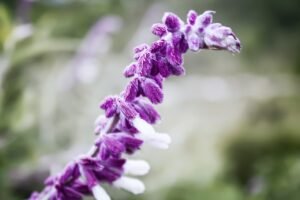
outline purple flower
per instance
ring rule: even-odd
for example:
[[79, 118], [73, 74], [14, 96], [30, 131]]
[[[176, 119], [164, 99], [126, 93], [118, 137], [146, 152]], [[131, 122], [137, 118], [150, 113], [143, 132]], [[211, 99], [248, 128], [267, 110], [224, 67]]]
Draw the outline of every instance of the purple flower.
[[194, 11], [190, 11], [187, 16], [187, 20], [189, 23], [185, 28], [185, 34], [186, 36], [189, 49], [193, 51], [199, 51], [197, 50], [202, 49], [205, 47], [204, 42], [204, 33], [206, 29], [206, 28], [212, 21], [212, 14], [214, 14], [214, 11], [207, 11], [202, 14], [202, 15], [197, 16], [197, 13]]
[[139, 79], [137, 78], [135, 78], [131, 80], [127, 86], [124, 93], [124, 99], [129, 102], [134, 100], [138, 95], [140, 92]]
[[124, 76], [128, 78], [128, 77], [132, 77], [136, 72], [137, 68], [137, 66], [135, 62], [132, 63], [125, 68], [124, 73], [123, 71]]
[[163, 93], [161, 88], [156, 81], [150, 78], [142, 77], [138, 77], [133, 79], [132, 79], [127, 86], [124, 93], [124, 99], [127, 101], [132, 101], [137, 97], [141, 95], [147, 97], [152, 103], [157, 104], [162, 102], [163, 98]]
[[82, 195], [81, 193], [71, 187], [66, 186], [66, 185], [57, 184], [54, 186], [56, 190], [56, 193], [54, 199], [64, 199], [81, 200], [83, 196]]
[[198, 15], [196, 11], [192, 10], [191, 9], [188, 13], [187, 18], [187, 23], [191, 25], [194, 25], [196, 21], [196, 19]]
[[87, 157], [88, 158], [83, 158], [80, 160], [80, 164], [83, 170], [84, 176], [86, 177], [87, 181], [87, 185], [91, 188], [95, 186], [99, 182], [106, 182], [111, 183], [118, 179], [123, 173], [123, 166], [127, 160], [123, 159], [119, 159], [111, 158], [104, 161], [97, 158], [93, 158]]
[[147, 51], [149, 49], [149, 45], [145, 44], [140, 44], [142, 45], [139, 45], [134, 48], [134, 59], [137, 61], [143, 53]]
[[172, 66], [167, 60], [165, 57], [158, 55], [157, 56], [154, 62], [153, 61], [153, 65], [157, 70], [161, 76], [166, 78], [170, 76], [172, 73], [172, 69], [171, 71]]
[[196, 18], [195, 25], [198, 28], [198, 32], [202, 33], [202, 29], [206, 28], [206, 27], [212, 23], [213, 19], [213, 14], [215, 14], [215, 11], [206, 11], [201, 15], [200, 15]]
[[131, 105], [127, 102], [121, 99], [118, 100], [118, 105], [120, 106], [118, 106], [121, 113], [126, 119], [134, 119], [136, 117], [137, 113]]
[[[82, 199], [83, 195], [89, 194], [89, 191], [84, 183], [79, 182], [77, 179], [79, 178], [80, 174], [78, 164], [74, 162], [70, 162], [66, 167], [61, 175], [57, 176], [51, 176], [46, 179], [45, 184], [49, 187], [54, 187], [55, 191], [50, 199], [71, 199], [78, 200]], [[35, 196], [37, 195], [36, 193]]]
[[108, 117], [108, 118], [113, 116], [117, 113], [118, 109], [116, 99], [116, 97], [109, 96], [111, 97], [108, 97], [101, 103], [100, 108], [101, 108], [106, 111], [105, 112], [106, 117]]
[[142, 76], [146, 76], [150, 75], [152, 67], [151, 56], [153, 55], [148, 51], [146, 51], [142, 54], [141, 54], [139, 58], [137, 63], [138, 63], [137, 73]]
[[166, 57], [169, 63], [173, 66], [177, 66], [182, 64], [183, 62], [183, 60], [181, 52], [176, 48], [172, 45], [168, 45], [167, 48], [166, 53]]
[[[128, 119], [134, 119], [137, 114], [133, 107], [131, 105], [121, 98], [116, 96], [108, 96], [100, 105], [100, 109], [101, 107], [104, 111], [105, 110], [106, 117], [111, 117], [117, 114], [121, 114], [123, 116]], [[130, 91], [127, 95], [131, 95]]]
[[141, 83], [141, 88], [143, 89], [143, 93], [153, 104], [157, 104], [162, 102], [163, 100], [163, 93], [161, 89], [157, 83], [153, 80], [148, 78], [144, 78], [140, 81]]
[[72, 182], [72, 180], [76, 180], [80, 175], [78, 164], [74, 162], [72, 162], [68, 164], [65, 168], [64, 173], [60, 176], [58, 178], [59, 182], [62, 183]]
[[174, 32], [178, 31], [183, 23], [179, 17], [173, 13], [169, 12], [167, 13], [165, 13], [162, 20], [163, 22], [166, 26], [168, 31], [173, 33]]
[[123, 91], [119, 95], [106, 97], [99, 107], [105, 111], [105, 115], [99, 116], [95, 123], [96, 126], [95, 131], [98, 135], [94, 145], [89, 152], [72, 162], [70, 162], [60, 174], [47, 178], [45, 182], [45, 187], [43, 191], [39, 193], [35, 192], [31, 195], [30, 200], [39, 200], [43, 199], [56, 200], [78, 200], [82, 199], [84, 195], [93, 195], [96, 200], [110, 200], [109, 196], [101, 186], [104, 182], [108, 183], [115, 187], [127, 190], [135, 194], [139, 194], [145, 191], [145, 185], [138, 179], [127, 177], [126, 174], [135, 175], [144, 175], [149, 172], [150, 166], [146, 161], [134, 161], [124, 159], [123, 154], [132, 154], [141, 148], [144, 143], [162, 149], [167, 149], [171, 142], [171, 138], [168, 134], [156, 132], [152, 125], [160, 119], [160, 115], [152, 105], [162, 103], [164, 95], [163, 92], [163, 83], [166, 78], [172, 75], [179, 76], [185, 74], [183, 55], [189, 49], [192, 51], [198, 51], [202, 49], [208, 49], [227, 50], [234, 53], [239, 52], [241, 47], [239, 39], [235, 35], [230, 28], [217, 23], [212, 23], [214, 11], [207, 11], [200, 15], [194, 11], [190, 11], [187, 16], [187, 25], [177, 16], [170, 12], [165, 14], [162, 20], [163, 23], [154, 24], [151, 29], [153, 34], [160, 38], [150, 45], [142, 44], [134, 48], [134, 60], [131, 64], [127, 66], [123, 72], [124, 76], [131, 79]]
[[185, 35], [188, 45], [189, 49], [193, 51], [197, 51], [200, 49], [210, 49], [223, 50], [227, 50], [234, 53], [238, 53], [241, 47], [239, 39], [234, 34], [231, 29], [218, 23], [212, 23], [214, 11], [207, 11], [200, 15], [196, 17], [197, 13], [194, 11], [190, 11], [187, 17], [188, 25], [185, 26]]
[[164, 36], [167, 32], [167, 28], [164, 24], [158, 23], [155, 24], [154, 23], [151, 29], [153, 34], [160, 37]]
[[158, 56], [156, 60], [154, 65], [156, 66], [159, 71], [159, 73], [161, 76], [166, 78], [172, 75], [178, 76], [183, 75], [185, 74], [185, 70], [183, 66], [184, 65], [174, 65], [170, 64], [166, 58]]
[[150, 49], [151, 53], [160, 53], [164, 51], [167, 45], [167, 42], [163, 39], [156, 41], [152, 43]]
[[155, 124], [160, 118], [160, 116], [157, 111], [156, 111], [152, 105], [146, 102], [141, 99], [137, 99], [133, 104], [134, 107], [139, 114], [140, 117], [146, 121], [151, 124]]
[[109, 157], [120, 158], [121, 154], [125, 152], [130, 153], [132, 153], [139, 149], [140, 149], [141, 145], [142, 145], [143, 141], [132, 136], [128, 134], [122, 133], [110, 133], [112, 134], [107, 134], [103, 136], [100, 140], [96, 142], [96, 146], [100, 147], [99, 148], [99, 155], [102, 160], [105, 160], [109, 158]]
[[127, 118], [120, 118], [119, 122], [116, 126], [114, 130], [114, 132], [125, 132], [132, 135], [138, 132], [136, 128], [133, 125], [131, 121], [126, 119]]

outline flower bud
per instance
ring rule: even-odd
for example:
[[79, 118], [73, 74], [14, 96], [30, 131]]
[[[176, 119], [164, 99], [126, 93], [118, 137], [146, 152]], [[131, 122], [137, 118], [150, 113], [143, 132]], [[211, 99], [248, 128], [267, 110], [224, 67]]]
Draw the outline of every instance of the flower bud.
[[187, 23], [191, 24], [189, 25], [194, 25], [197, 17], [198, 15], [196, 11], [192, 10], [191, 9], [188, 13], [187, 18]]
[[167, 26], [167, 30], [170, 32], [175, 32], [179, 30], [182, 24], [182, 23], [179, 17], [176, 15], [170, 12], [168, 12], [164, 14], [162, 22]]
[[143, 87], [143, 91], [145, 95], [153, 104], [157, 104], [162, 102], [163, 100], [163, 93], [161, 89], [154, 80], [147, 78], [143, 79], [142, 78], [141, 85], [142, 89]]
[[153, 24], [151, 28], [152, 33], [157, 36], [161, 37], [165, 35], [167, 33], [167, 29], [165, 25], [160, 23], [155, 23], [157, 24]]
[[125, 77], [131, 77], [135, 74], [137, 66], [136, 67], [136, 63], [132, 63], [126, 67], [123, 73]]

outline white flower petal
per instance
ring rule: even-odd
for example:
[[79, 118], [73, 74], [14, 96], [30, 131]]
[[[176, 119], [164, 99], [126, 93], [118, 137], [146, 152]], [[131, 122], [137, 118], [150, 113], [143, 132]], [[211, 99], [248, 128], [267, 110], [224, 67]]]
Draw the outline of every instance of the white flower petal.
[[147, 134], [143, 133], [140, 133], [136, 135], [136, 137], [155, 147], [162, 149], [168, 149], [169, 145], [171, 142], [171, 138], [168, 134], [162, 133]]
[[150, 169], [150, 165], [146, 161], [142, 160], [127, 160], [124, 166], [124, 170], [126, 174], [128, 174], [140, 176], [144, 175], [148, 173]]
[[147, 133], [151, 134], [155, 133], [155, 129], [151, 126], [153, 125], [151, 125], [144, 120], [139, 117], [137, 117], [132, 121], [135, 128], [137, 128], [140, 133]]
[[92, 189], [93, 196], [94, 196], [96, 200], [109, 200], [111, 199], [104, 189], [99, 185], [95, 185]]
[[166, 149], [168, 148], [170, 143], [171, 143], [171, 139], [169, 135], [161, 133], [156, 133], [154, 128], [153, 128], [151, 124], [148, 123], [144, 120], [138, 117], [137, 117], [132, 121], [134, 125], [138, 130], [140, 133], [136, 135], [136, 137], [146, 142], [155, 147], [162, 149]]
[[99, 115], [96, 119], [94, 123], [96, 125], [98, 125], [104, 123], [104, 122], [106, 119], [107, 118], [103, 115]]
[[134, 194], [140, 194], [144, 192], [145, 191], [145, 187], [143, 183], [140, 180], [124, 176], [113, 182], [114, 187], [121, 188], [130, 192]]

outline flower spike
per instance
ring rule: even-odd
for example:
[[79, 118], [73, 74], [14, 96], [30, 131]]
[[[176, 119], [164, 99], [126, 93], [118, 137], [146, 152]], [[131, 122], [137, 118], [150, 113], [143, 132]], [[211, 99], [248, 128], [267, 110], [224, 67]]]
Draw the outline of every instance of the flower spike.
[[98, 117], [95, 123], [95, 132], [98, 136], [88, 153], [69, 163], [61, 173], [46, 179], [44, 190], [39, 193], [34, 191], [29, 200], [80, 200], [87, 195], [92, 195], [97, 200], [110, 200], [111, 198], [101, 186], [104, 183], [108, 183], [112, 186], [126, 190], [134, 194], [139, 194], [145, 192], [145, 184], [138, 179], [125, 176], [129, 175], [140, 176], [149, 173], [150, 166], [146, 161], [125, 159], [124, 154], [132, 154], [141, 149], [143, 144], [146, 143], [161, 149], [167, 149], [171, 142], [171, 137], [163, 133], [157, 133], [152, 126], [160, 120], [160, 114], [155, 110], [154, 105], [163, 102], [163, 81], [170, 76], [180, 76], [185, 74], [183, 55], [188, 50], [195, 52], [206, 49], [225, 50], [237, 54], [242, 47], [239, 40], [230, 28], [217, 23], [213, 23], [213, 17], [214, 11], [206, 11], [199, 16], [196, 11], [190, 10], [187, 15], [186, 24], [176, 15], [170, 12], [165, 13], [161, 23], [157, 23], [152, 26], [151, 32], [160, 38], [150, 45], [142, 44], [134, 48], [134, 61], [126, 67], [123, 73], [126, 78], [131, 78], [124, 90], [118, 95], [106, 97], [100, 105], [105, 114]]

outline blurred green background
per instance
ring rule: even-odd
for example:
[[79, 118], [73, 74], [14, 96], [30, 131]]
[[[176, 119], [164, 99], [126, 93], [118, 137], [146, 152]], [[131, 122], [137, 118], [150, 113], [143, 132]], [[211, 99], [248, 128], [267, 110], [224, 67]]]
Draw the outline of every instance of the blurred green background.
[[149, 43], [156, 38], [150, 34], [150, 25], [160, 21], [165, 10], [175, 12], [184, 20], [189, 9], [194, 9], [200, 13], [206, 10], [216, 10], [215, 21], [232, 27], [241, 40], [243, 47], [241, 54], [233, 56], [226, 52], [201, 51], [198, 55], [190, 53], [185, 57], [186, 77], [168, 79], [165, 86], [165, 103], [158, 108], [162, 115], [162, 123], [156, 127], [160, 132], [169, 132], [174, 140], [170, 150], [161, 152], [147, 147], [135, 156], [148, 160], [152, 167], [150, 174], [143, 178], [147, 188], [146, 194], [136, 196], [108, 187], [113, 199], [201, 200], [298, 200], [300, 196], [300, 46], [300, 1], [258, 0], [166, 0], [160, 1], [136, 0], [0, 0], [0, 189], [0, 199], [10, 200], [25, 199], [34, 190], [40, 190], [45, 177], [60, 170], [66, 162], [87, 150], [93, 141], [93, 121], [101, 112], [98, 108], [99, 101], [106, 95], [120, 92], [126, 81], [122, 76], [123, 68], [132, 60], [132, 48], [141, 43]]

